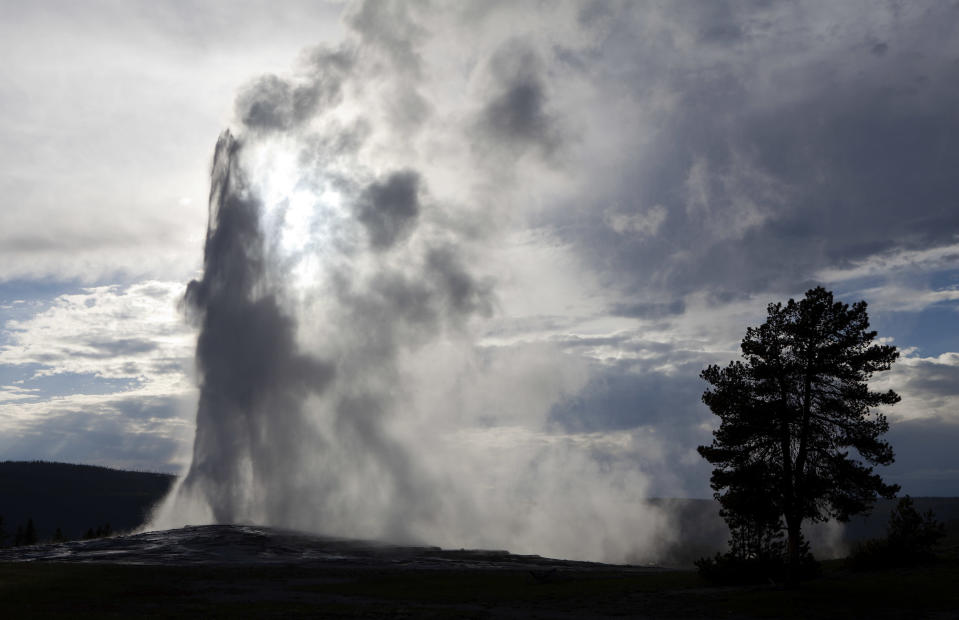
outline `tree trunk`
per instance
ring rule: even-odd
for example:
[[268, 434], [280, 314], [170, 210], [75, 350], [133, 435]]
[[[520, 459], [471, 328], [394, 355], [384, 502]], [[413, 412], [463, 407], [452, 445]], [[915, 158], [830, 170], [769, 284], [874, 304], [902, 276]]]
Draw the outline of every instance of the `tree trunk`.
[[791, 589], [798, 587], [800, 574], [800, 549], [801, 527], [801, 520], [796, 517], [787, 518], [787, 552], [788, 554], [786, 572], [786, 587]]
[[792, 472], [790, 514], [787, 518], [787, 549], [788, 553], [787, 578], [787, 588], [793, 588], [798, 587], [800, 574], [800, 551], [802, 514], [801, 509], [804, 483], [804, 474], [806, 463], [808, 446], [809, 424], [812, 405], [812, 362], [807, 360], [804, 376], [802, 399], [802, 408], [799, 432], [799, 444], [797, 452], [795, 466]]

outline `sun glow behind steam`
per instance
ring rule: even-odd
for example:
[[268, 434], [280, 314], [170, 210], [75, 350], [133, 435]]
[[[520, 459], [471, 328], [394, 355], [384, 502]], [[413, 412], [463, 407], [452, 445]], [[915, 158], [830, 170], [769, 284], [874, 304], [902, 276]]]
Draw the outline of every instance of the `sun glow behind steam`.
[[322, 278], [322, 261], [333, 260], [338, 240], [342, 240], [349, 225], [350, 215], [343, 193], [335, 186], [334, 179], [306, 173], [296, 147], [281, 140], [251, 147], [249, 166], [251, 172], [250, 189], [262, 203], [262, 223], [270, 242], [270, 247], [278, 264], [283, 265], [285, 284], [297, 292], [318, 286]]

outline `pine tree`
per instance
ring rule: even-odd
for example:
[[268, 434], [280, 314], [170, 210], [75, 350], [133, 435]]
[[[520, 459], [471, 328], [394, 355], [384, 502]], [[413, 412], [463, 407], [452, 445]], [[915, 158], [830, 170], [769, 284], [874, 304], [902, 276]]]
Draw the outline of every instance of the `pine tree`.
[[932, 509], [923, 514], [916, 509], [913, 500], [908, 494], [901, 498], [889, 518], [887, 539], [889, 547], [895, 555], [908, 559], [929, 557], [938, 541], [946, 535], [944, 524], [936, 520]]
[[31, 516], [28, 520], [23, 536], [23, 544], [28, 545], [33, 545], [37, 543], [37, 535], [34, 523]]
[[757, 328], [749, 327], [742, 342], [743, 361], [733, 361], [724, 368], [711, 364], [700, 376], [712, 386], [703, 394], [703, 402], [722, 420], [711, 445], [698, 447], [700, 454], [715, 466], [710, 481], [732, 530], [737, 519], [763, 531], [776, 525], [780, 518], [785, 522], [790, 583], [797, 581], [802, 550], [801, 526], [804, 520], [821, 521], [832, 517], [843, 521], [871, 506], [877, 496], [893, 497], [899, 486], [885, 484], [870, 466], [891, 464], [894, 457], [892, 447], [881, 439], [889, 424], [876, 407], [893, 405], [901, 399], [894, 391], [872, 392], [867, 385], [873, 373], [889, 369], [899, 355], [894, 346], [872, 344], [877, 332], [870, 331], [865, 301], [849, 305], [834, 301], [832, 293], [820, 287], [808, 291], [803, 300], [769, 305], [766, 323]]

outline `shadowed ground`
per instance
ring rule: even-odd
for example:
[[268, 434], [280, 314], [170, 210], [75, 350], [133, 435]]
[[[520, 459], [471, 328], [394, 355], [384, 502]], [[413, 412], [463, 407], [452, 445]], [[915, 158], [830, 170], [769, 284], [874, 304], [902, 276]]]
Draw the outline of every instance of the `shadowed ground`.
[[799, 591], [786, 591], [773, 587], [707, 588], [694, 572], [564, 561], [492, 551], [446, 550], [324, 538], [251, 526], [204, 526], [106, 539], [3, 550], [0, 554], [0, 606], [4, 617], [274, 617], [587, 618], [592, 617], [679, 618], [821, 617], [832, 618], [959, 618], [959, 564], [953, 556], [929, 567], [857, 574], [844, 571], [838, 563], [827, 564], [824, 577], [803, 585]]

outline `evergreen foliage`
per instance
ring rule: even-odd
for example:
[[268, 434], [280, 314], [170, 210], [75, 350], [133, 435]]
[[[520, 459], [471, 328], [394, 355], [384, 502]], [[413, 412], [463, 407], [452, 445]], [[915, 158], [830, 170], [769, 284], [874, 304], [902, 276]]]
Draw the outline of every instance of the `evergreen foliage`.
[[890, 515], [887, 527], [887, 533], [884, 538], [868, 540], [858, 546], [849, 559], [850, 567], [859, 570], [866, 570], [918, 564], [934, 559], [934, 547], [946, 534], [945, 525], [936, 519], [932, 509], [923, 514], [917, 510], [911, 497], [907, 495], [900, 499], [896, 507]]
[[872, 374], [889, 369], [898, 356], [896, 347], [873, 343], [877, 332], [870, 331], [865, 301], [850, 305], [834, 301], [832, 293], [819, 286], [808, 291], [802, 300], [768, 305], [767, 321], [758, 327], [748, 327], [741, 346], [743, 359], [722, 368], [711, 364], [700, 375], [710, 385], [702, 401], [722, 420], [711, 445], [698, 447], [700, 454], [714, 466], [710, 482], [732, 533], [731, 554], [741, 560], [779, 553], [778, 535], [786, 531], [787, 580], [792, 584], [800, 577], [803, 554], [801, 528], [803, 521], [844, 520], [871, 507], [877, 496], [893, 497], [899, 486], [885, 484], [871, 466], [891, 464], [894, 450], [882, 438], [889, 424], [876, 407], [896, 404], [901, 399], [894, 391], [876, 392], [867, 389]]
[[[762, 555], [743, 556], [733, 549], [726, 553], [717, 553], [711, 558], [700, 558], [695, 564], [701, 577], [716, 585], [735, 585], [773, 583], [784, 583], [789, 577], [788, 557], [784, 552], [785, 547], [781, 540], [778, 544], [766, 549]], [[818, 576], [822, 569], [811, 552], [808, 542], [803, 539], [800, 543], [800, 559], [798, 569], [798, 578], [807, 579]]]

